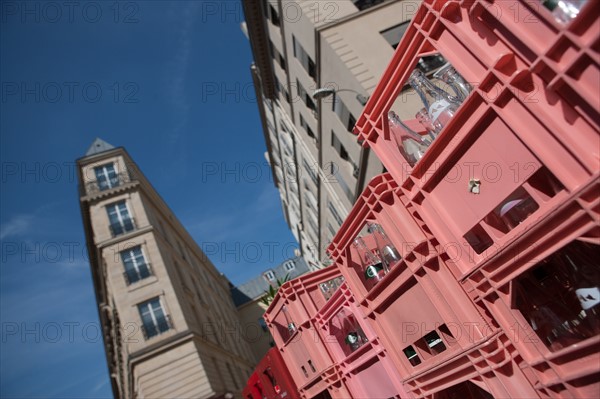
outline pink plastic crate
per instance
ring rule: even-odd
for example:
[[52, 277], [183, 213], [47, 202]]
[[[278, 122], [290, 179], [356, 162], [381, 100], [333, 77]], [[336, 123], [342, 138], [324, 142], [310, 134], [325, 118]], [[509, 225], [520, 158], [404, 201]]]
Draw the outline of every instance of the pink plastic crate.
[[[529, 231], [499, 256], [464, 280], [462, 284], [474, 302], [494, 319], [512, 340], [522, 359], [519, 366], [527, 372], [527, 376], [542, 397], [595, 397], [600, 390], [599, 368], [600, 362], [600, 305], [592, 306], [598, 298], [598, 278], [597, 260], [600, 256], [600, 200], [598, 196], [600, 186], [595, 184], [573, 195], [545, 221]], [[585, 287], [583, 291], [577, 291], [578, 286]], [[584, 275], [587, 281], [581, 280]]]
[[[344, 283], [331, 299], [331, 300], [319, 313], [314, 319], [323, 340], [331, 356], [337, 364], [346, 363], [351, 363], [359, 358], [370, 350], [372, 346], [371, 344], [376, 338], [372, 330], [368, 324], [365, 324], [364, 317], [347, 285]], [[346, 341], [347, 337], [349, 333], [355, 333], [357, 341], [352, 344]]]
[[298, 302], [304, 307], [308, 316], [313, 317], [326, 303], [343, 282], [343, 278], [337, 268], [333, 267], [328, 267], [318, 271], [310, 273], [295, 279], [286, 284], [281, 287], [281, 295], [284, 295], [288, 301]]
[[392, 398], [405, 399], [414, 397], [405, 389], [397, 375], [397, 372], [387, 353], [382, 347], [373, 351], [370, 355], [363, 360], [352, 364], [352, 367], [347, 368], [344, 377], [345, 382], [353, 398]]
[[308, 399], [314, 398], [319, 399], [331, 397], [332, 398], [346, 399], [351, 397], [347, 387], [343, 381], [343, 374], [339, 367], [334, 364], [321, 373], [320, 377], [298, 389], [301, 397]]
[[[286, 282], [280, 288], [276, 296], [265, 313], [264, 317], [270, 324], [275, 341], [279, 346], [286, 342], [291, 336], [288, 326], [290, 322], [296, 325], [300, 325], [309, 320], [324, 306], [327, 301], [343, 281], [343, 278], [336, 267], [328, 267]], [[286, 309], [287, 315], [282, 311]]]
[[[275, 336], [276, 344], [294, 381], [299, 388], [315, 382], [319, 380], [322, 372], [331, 366], [333, 362], [326, 349], [324, 344], [314, 326], [313, 322], [307, 321], [302, 324], [297, 326], [295, 331], [286, 342], [279, 342]], [[271, 321], [267, 322], [272, 331]]]
[[600, 119], [600, 97], [597, 90], [600, 79], [599, 52], [600, 27], [598, 20], [600, 5], [597, 1], [588, 1], [574, 20], [566, 24], [556, 20], [548, 9], [537, 1], [526, 1], [506, 0], [486, 1], [468, 0], [463, 3], [463, 7], [468, 7], [471, 18], [493, 28], [494, 33], [516, 54], [527, 63], [532, 71], [543, 79], [545, 85], [537, 88], [540, 92], [544, 87], [560, 94], [590, 123], [598, 128]]
[[500, 398], [539, 398], [538, 394], [526, 377], [525, 372], [518, 367], [519, 353], [503, 333], [466, 351], [461, 355], [405, 380], [405, 384], [415, 397], [452, 398], [479, 398], [483, 399]]
[[[421, 6], [357, 123], [355, 131], [368, 147], [372, 148], [397, 182], [419, 218], [440, 244], [439, 252], [451, 253], [457, 278], [462, 278], [486, 261], [539, 220], [549, 215], [554, 207], [569, 194], [591, 183], [600, 169], [600, 133], [596, 124], [599, 118], [587, 114], [581, 102], [573, 102], [554, 90], [546, 89], [545, 77], [531, 70], [531, 62], [514, 50], [525, 46], [509, 40], [497, 32], [502, 21], [489, 25], [490, 2], [478, 1], [451, 2], [430, 0]], [[474, 89], [455, 115], [429, 147], [421, 160], [413, 167], [404, 159], [391, 135], [386, 114], [392, 106], [419, 58], [440, 51], [467, 80], [474, 83]], [[535, 204], [528, 220], [516, 227], [507, 225], [503, 219], [514, 201], [522, 198], [531, 199]], [[590, 48], [582, 57], [591, 59], [590, 51], [597, 48], [597, 27], [587, 24], [589, 29], [581, 34], [579, 43]], [[592, 89], [597, 97], [600, 89], [591, 71], [583, 83], [582, 94]], [[569, 28], [560, 28], [556, 37], [574, 35], [579, 22], [575, 21]], [[584, 22], [589, 20], [591, 6], [585, 8], [580, 16]], [[520, 7], [522, 1], [493, 2], [506, 7], [513, 3]], [[413, 120], [405, 122], [417, 130], [418, 123]], [[478, 185], [478, 193], [472, 192], [473, 185]], [[539, 29], [533, 26], [524, 29]]]
[[[356, 302], [348, 287], [345, 283], [327, 305], [319, 313], [316, 318], [316, 323], [328, 350], [332, 357], [340, 367], [348, 380], [348, 386], [355, 397], [392, 397], [407, 398], [412, 397], [404, 388], [397, 370], [372, 326], [372, 320], [365, 319], [362, 309]], [[348, 333], [353, 333], [357, 339], [352, 345], [348, 339]]]
[[[386, 348], [390, 357], [403, 377], [421, 371], [459, 355], [496, 332], [499, 327], [490, 316], [485, 314], [486, 308], [475, 305], [470, 299], [445, 263], [444, 256], [436, 251], [436, 241], [424, 225], [414, 218], [411, 207], [401, 190], [393, 184], [389, 173], [374, 178], [359, 199], [330, 246], [332, 258], [346, 279], [346, 283], [357, 300], [358, 312], [367, 316], [367, 325], [372, 328], [379, 343]], [[402, 258], [379, 283], [373, 286], [367, 284], [356, 251], [351, 245], [352, 239], [360, 233], [368, 220], [381, 224]], [[343, 290], [332, 298], [331, 306], [325, 306], [319, 316], [323, 320], [329, 320], [334, 305], [345, 300], [349, 309], [353, 311], [352, 301], [342, 298]], [[332, 357], [339, 360], [342, 355], [349, 355], [330, 349]], [[368, 236], [364, 239], [368, 247], [374, 248], [374, 240]], [[369, 329], [365, 328], [367, 335], [372, 334]]]

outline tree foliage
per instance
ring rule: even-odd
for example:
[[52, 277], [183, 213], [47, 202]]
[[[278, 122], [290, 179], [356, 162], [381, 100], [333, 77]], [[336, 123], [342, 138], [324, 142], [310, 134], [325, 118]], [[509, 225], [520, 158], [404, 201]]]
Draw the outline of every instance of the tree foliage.
[[267, 306], [271, 305], [270, 304], [273, 300], [278, 291], [283, 284], [290, 280], [290, 276], [288, 272], [284, 278], [280, 279], [276, 279], [276, 286], [273, 284], [270, 285], [268, 290], [264, 290], [264, 294], [261, 298], [261, 302]]

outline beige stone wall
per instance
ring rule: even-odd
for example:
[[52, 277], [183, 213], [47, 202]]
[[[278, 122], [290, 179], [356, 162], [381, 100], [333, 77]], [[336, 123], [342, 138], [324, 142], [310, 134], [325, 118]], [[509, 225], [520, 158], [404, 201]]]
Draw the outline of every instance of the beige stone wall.
[[[84, 198], [84, 208], [89, 212], [91, 229], [88, 233], [99, 256], [98, 262], [90, 267], [100, 270], [106, 288], [104, 302], [116, 310], [120, 323], [117, 330], [110, 330], [112, 347], [120, 345], [116, 352], [122, 353], [122, 364], [112, 368], [111, 373], [121, 374], [117, 381], [127, 381], [131, 376], [134, 389], [140, 397], [153, 398], [185, 397], [194, 398], [208, 397], [229, 392], [239, 394], [255, 363], [254, 354], [241, 336], [239, 319], [231, 298], [227, 279], [220, 274], [141, 173], [136, 172], [136, 181], [131, 184], [102, 192], [89, 192]], [[143, 335], [138, 305], [156, 297], [160, 298], [162, 309], [170, 318], [172, 328], [161, 334], [146, 339]], [[151, 265], [152, 276], [128, 285], [124, 276], [125, 269], [120, 252], [137, 245], [141, 246], [145, 261]], [[118, 172], [123, 172], [125, 165], [136, 171], [137, 167], [124, 151], [117, 149], [91, 157], [92, 162], [81, 161], [81, 185], [95, 178], [93, 167], [111, 162], [116, 162]], [[116, 237], [112, 237], [106, 206], [120, 200], [125, 200], [130, 214], [135, 220], [135, 230]], [[129, 387], [121, 387], [122, 394], [128, 397]]]
[[244, 339], [252, 349], [256, 362], [260, 361], [271, 347], [272, 337], [269, 331], [264, 331], [260, 325], [258, 320], [263, 316], [267, 307], [258, 299], [242, 305], [238, 308], [238, 312]]
[[133, 367], [134, 381], [140, 398], [207, 398], [213, 395], [215, 391], [210, 382], [194, 342], [190, 340], [184, 344], [170, 350], [149, 358]]

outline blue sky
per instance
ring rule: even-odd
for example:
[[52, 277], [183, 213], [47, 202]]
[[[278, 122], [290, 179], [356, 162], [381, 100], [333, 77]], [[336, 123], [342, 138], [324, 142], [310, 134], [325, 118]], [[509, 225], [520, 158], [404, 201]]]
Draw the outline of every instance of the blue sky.
[[112, 398], [101, 340], [80, 215], [74, 159], [81, 157], [97, 135], [115, 146], [124, 146], [201, 247], [210, 248], [209, 258], [235, 283], [241, 283], [292, 255], [294, 239], [284, 222], [278, 196], [263, 155], [265, 148], [249, 68], [251, 61], [250, 46], [239, 28], [244, 16], [238, 1], [208, 2], [73, 2], [73, 7], [61, 2], [4, 2], [0, 3], [1, 167], [0, 237], [2, 246], [0, 275], [1, 347], [1, 398]]

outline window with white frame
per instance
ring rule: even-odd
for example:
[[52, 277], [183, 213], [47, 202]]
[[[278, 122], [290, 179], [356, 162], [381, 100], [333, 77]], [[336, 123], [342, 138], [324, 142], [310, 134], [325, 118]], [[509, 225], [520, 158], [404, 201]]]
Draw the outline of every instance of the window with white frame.
[[274, 281], [275, 279], [275, 275], [273, 271], [271, 270], [268, 271], [264, 273], [264, 277], [269, 281]]
[[169, 318], [164, 311], [159, 297], [156, 297], [145, 302], [138, 304], [138, 308], [142, 323], [142, 328], [145, 338], [147, 339], [165, 332], [172, 328]]
[[127, 284], [132, 284], [148, 277], [151, 275], [150, 267], [144, 256], [141, 246], [137, 246], [120, 252], [121, 257], [125, 270], [124, 274], [126, 279]]
[[107, 213], [109, 219], [111, 232], [113, 236], [117, 236], [133, 230], [135, 229], [134, 221], [130, 214], [126, 201], [123, 200], [106, 206]]
[[285, 270], [289, 272], [295, 269], [295, 263], [291, 261], [289, 261], [284, 264], [284, 266]]
[[111, 163], [99, 166], [94, 168], [96, 178], [98, 186], [98, 189], [102, 191], [118, 186], [119, 182], [114, 163]]

